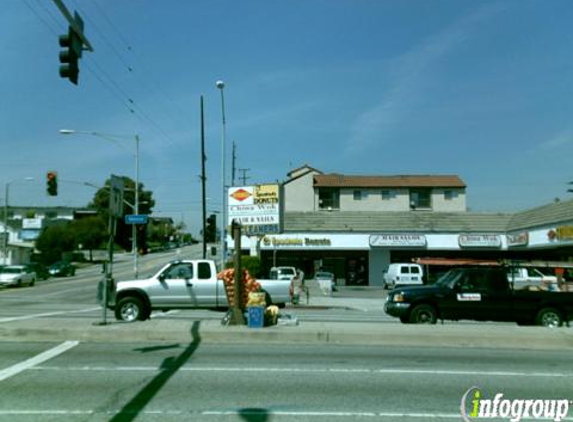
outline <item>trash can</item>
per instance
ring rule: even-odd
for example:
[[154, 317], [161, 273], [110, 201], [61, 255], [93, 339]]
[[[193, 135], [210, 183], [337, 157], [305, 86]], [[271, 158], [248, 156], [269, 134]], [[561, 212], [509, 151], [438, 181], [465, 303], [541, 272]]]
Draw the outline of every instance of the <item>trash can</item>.
[[250, 306], [247, 308], [248, 322], [248, 328], [264, 328], [264, 312], [265, 308], [262, 306]]

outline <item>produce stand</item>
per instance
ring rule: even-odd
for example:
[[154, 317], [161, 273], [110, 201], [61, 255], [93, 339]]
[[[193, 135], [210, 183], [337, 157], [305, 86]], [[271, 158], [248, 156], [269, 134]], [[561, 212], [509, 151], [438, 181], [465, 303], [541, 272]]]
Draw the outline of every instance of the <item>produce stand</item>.
[[[261, 292], [261, 285], [257, 282], [255, 278], [251, 276], [247, 269], [242, 270], [242, 276], [240, 279], [242, 290], [241, 301], [239, 305], [240, 309], [244, 311], [249, 300], [249, 293]], [[231, 268], [222, 271], [216, 276], [223, 281], [228, 302], [231, 309], [235, 304], [234, 284], [235, 270]]]
[[[261, 328], [268, 325], [276, 325], [278, 316], [278, 307], [274, 306], [267, 306], [265, 299], [265, 292], [261, 289], [261, 285], [250, 274], [245, 268], [242, 272], [242, 276], [239, 280], [241, 284], [241, 302], [239, 305], [241, 312], [247, 311], [248, 326], [251, 328]], [[231, 268], [220, 272], [217, 277], [223, 281], [227, 298], [229, 304], [230, 312], [234, 309], [235, 301], [235, 270]], [[223, 320], [224, 325], [228, 325], [230, 318], [230, 313]]]

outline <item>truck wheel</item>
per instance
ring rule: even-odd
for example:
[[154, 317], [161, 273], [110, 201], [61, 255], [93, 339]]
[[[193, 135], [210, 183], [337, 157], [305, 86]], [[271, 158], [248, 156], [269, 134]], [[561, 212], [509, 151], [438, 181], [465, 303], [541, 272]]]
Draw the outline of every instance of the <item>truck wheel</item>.
[[434, 307], [430, 305], [422, 304], [414, 307], [410, 314], [409, 321], [410, 323], [425, 324], [435, 324], [437, 320], [437, 313]]
[[117, 304], [115, 308], [115, 313], [116, 319], [127, 322], [133, 322], [137, 320], [141, 320], [145, 319], [146, 312], [143, 304], [141, 300], [135, 297], [125, 297], [120, 300]]
[[542, 308], [538, 313], [535, 320], [536, 324], [541, 326], [553, 328], [554, 327], [559, 327], [563, 324], [563, 320], [561, 314], [557, 309], [553, 308]]

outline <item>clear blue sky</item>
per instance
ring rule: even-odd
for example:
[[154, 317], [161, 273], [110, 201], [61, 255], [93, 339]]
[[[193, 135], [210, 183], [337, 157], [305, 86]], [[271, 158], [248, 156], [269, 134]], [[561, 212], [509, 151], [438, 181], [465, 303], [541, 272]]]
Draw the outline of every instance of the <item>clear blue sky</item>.
[[[204, 94], [205, 102], [209, 209], [220, 209], [221, 105], [215, 82], [222, 78], [226, 83], [227, 141], [237, 143], [237, 168], [249, 168], [247, 184], [283, 181], [288, 171], [306, 163], [325, 172], [371, 175], [418, 174], [457, 174], [467, 183], [468, 205], [472, 211], [516, 211], [547, 204], [557, 197], [568, 200], [567, 183], [573, 180], [573, 5], [570, 0], [509, 1], [255, 0], [63, 0], [70, 10], [78, 10], [85, 21], [85, 32], [96, 52], [83, 54], [79, 87], [58, 76], [58, 35], [66, 32], [67, 24], [51, 0], [2, 0], [0, 19], [0, 153], [0, 187], [10, 180], [10, 204], [17, 205], [85, 206], [95, 191], [80, 184], [86, 181], [100, 186], [111, 173], [134, 177], [134, 134], [141, 136], [140, 179], [155, 194], [157, 215], [183, 220], [195, 235], [200, 225], [200, 156], [199, 97]], [[126, 136], [122, 147], [92, 136], [59, 136], [61, 127]], [[45, 171], [56, 170], [60, 178], [59, 197], [45, 195]], [[34, 176], [34, 182], [19, 181]]]

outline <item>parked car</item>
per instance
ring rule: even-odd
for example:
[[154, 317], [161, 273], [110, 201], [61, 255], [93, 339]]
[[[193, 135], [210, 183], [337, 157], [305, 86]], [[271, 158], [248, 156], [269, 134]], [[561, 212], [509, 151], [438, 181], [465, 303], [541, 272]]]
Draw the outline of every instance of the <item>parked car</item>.
[[384, 274], [384, 288], [393, 288], [406, 285], [423, 285], [423, 270], [421, 265], [409, 263], [393, 263], [389, 265], [388, 271]]
[[275, 267], [271, 268], [269, 276], [270, 279], [283, 280], [292, 280], [297, 277], [297, 269], [294, 267], [284, 266]]
[[50, 275], [48, 267], [42, 264], [38, 263], [30, 263], [25, 266], [30, 270], [36, 273], [37, 279], [38, 280], [44, 280], [49, 279]]
[[70, 276], [75, 276], [76, 267], [72, 264], [68, 262], [64, 261], [60, 261], [53, 264], [49, 267], [49, 271], [50, 275], [55, 276], [63, 276], [61, 277]]
[[29, 286], [34, 286], [36, 279], [36, 273], [31, 270], [23, 265], [11, 265], [3, 267], [0, 271], [0, 285], [17, 286], [21, 286], [25, 284]]
[[337, 291], [336, 283], [335, 278], [333, 273], [324, 271], [316, 272], [314, 278], [319, 284], [322, 290], [326, 290], [330, 289], [332, 291]]

